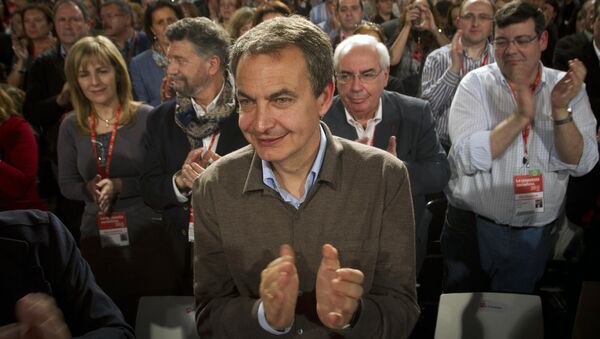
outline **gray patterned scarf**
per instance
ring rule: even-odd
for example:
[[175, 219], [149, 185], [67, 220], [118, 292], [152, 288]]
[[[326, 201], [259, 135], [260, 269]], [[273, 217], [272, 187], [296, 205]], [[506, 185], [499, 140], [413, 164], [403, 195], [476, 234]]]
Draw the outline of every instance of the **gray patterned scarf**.
[[177, 95], [176, 101], [175, 122], [184, 132], [190, 143], [192, 149], [202, 147], [203, 143], [202, 139], [218, 131], [220, 123], [226, 120], [236, 108], [236, 102], [234, 94], [234, 81], [232, 76], [227, 71], [224, 81], [224, 86], [214, 108], [208, 110], [204, 116], [198, 117], [193, 107], [191, 98]]

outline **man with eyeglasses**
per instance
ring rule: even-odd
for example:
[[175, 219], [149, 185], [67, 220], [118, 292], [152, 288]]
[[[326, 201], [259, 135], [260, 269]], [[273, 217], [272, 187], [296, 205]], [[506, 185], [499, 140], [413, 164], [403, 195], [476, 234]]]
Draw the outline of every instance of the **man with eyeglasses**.
[[363, 35], [355, 35], [343, 41], [336, 49], [333, 57], [339, 95], [334, 98], [333, 103], [323, 120], [330, 128], [334, 135], [361, 142], [387, 151], [401, 159], [407, 167], [410, 177], [416, 229], [416, 259], [418, 273], [425, 256], [429, 222], [432, 216], [426, 209], [426, 194], [441, 192], [446, 185], [450, 174], [448, 162], [436, 135], [429, 104], [423, 100], [383, 90], [388, 81], [390, 57], [387, 48], [371, 36]]
[[100, 16], [104, 35], [111, 39], [118, 48], [128, 65], [132, 58], [150, 47], [150, 43], [145, 32], [133, 30], [133, 11], [130, 5], [124, 0], [108, 0], [103, 2], [100, 12]]
[[447, 152], [450, 147], [450, 139], [448, 133], [448, 115], [453, 98], [460, 81], [468, 72], [495, 61], [493, 47], [488, 41], [492, 33], [494, 6], [490, 0], [465, 0], [460, 7], [460, 15], [457, 20], [457, 30], [450, 44], [444, 46], [434, 51], [427, 57], [423, 71], [422, 80], [422, 97], [430, 103], [436, 127], [436, 131], [442, 145]]
[[587, 71], [580, 61], [571, 59], [569, 70], [565, 73], [544, 67], [540, 61], [541, 52], [547, 47], [547, 36], [543, 12], [523, 1], [512, 1], [499, 10], [495, 17], [495, 33], [494, 46], [496, 63], [482, 67], [467, 74], [459, 85], [450, 110], [449, 131], [452, 144], [449, 154], [452, 175], [446, 191], [449, 205], [441, 239], [446, 271], [444, 290], [448, 292], [480, 290], [525, 293], [532, 293], [543, 274], [552, 249], [551, 232], [562, 210], [569, 176], [581, 176], [588, 172], [599, 159], [595, 133], [596, 124], [582, 82]]

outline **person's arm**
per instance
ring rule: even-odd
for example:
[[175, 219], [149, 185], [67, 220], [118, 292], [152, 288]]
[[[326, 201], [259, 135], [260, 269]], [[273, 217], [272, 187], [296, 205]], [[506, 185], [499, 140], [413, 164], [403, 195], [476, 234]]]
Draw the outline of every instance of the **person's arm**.
[[[162, 125], [161, 112], [153, 109], [148, 118], [146, 130], [143, 137], [143, 141], [145, 153], [140, 181], [140, 189], [142, 197], [145, 203], [151, 207], [157, 209], [165, 209], [169, 207], [181, 205], [176, 195], [174, 188], [173, 179], [177, 171], [170, 171], [166, 162], [169, 157], [168, 152], [170, 147], [167, 140], [162, 140], [160, 133], [161, 128], [167, 128], [167, 126]], [[166, 109], [160, 105], [161, 109]]]
[[570, 61], [570, 70], [555, 86], [552, 91], [552, 118], [555, 122], [553, 131], [554, 139], [554, 148], [551, 154], [550, 167], [554, 170], [567, 169], [572, 176], [580, 176], [589, 172], [598, 160], [598, 148], [596, 138], [596, 121], [593, 115], [585, 89], [582, 83], [585, 76], [585, 70], [578, 60]]
[[441, 119], [440, 117], [446, 110], [445, 108], [450, 104], [461, 79], [460, 72], [453, 71], [444, 56], [445, 50], [445, 46], [429, 55], [426, 59], [422, 75], [422, 92], [421, 97], [430, 103], [433, 116], [435, 120]]
[[94, 198], [88, 189], [86, 182], [79, 172], [77, 164], [78, 154], [78, 150], [76, 144], [76, 134], [78, 132], [73, 115], [63, 121], [60, 126], [58, 141], [58, 179], [61, 192], [65, 197], [72, 200], [87, 201], [94, 201]]
[[38, 168], [38, 151], [37, 144], [30, 126], [23, 119], [11, 127], [11, 130], [2, 141], [5, 152], [0, 160], [0, 190], [0, 194], [12, 199], [18, 199], [29, 192], [31, 185], [35, 185]]
[[400, 31], [400, 32], [392, 44], [390, 48], [390, 65], [393, 66], [397, 65], [401, 61], [403, 54], [404, 50], [406, 47], [407, 43], [410, 33], [411, 28], [410, 23], [404, 25]]
[[214, 201], [206, 185], [202, 185], [202, 177], [194, 183], [193, 193], [194, 223], [195, 238], [203, 241], [194, 241], [194, 293], [197, 307], [196, 314], [196, 322], [199, 336], [204, 339], [217, 338], [221, 339], [230, 338], [238, 338], [243, 331], [248, 337], [268, 337], [268, 332], [261, 327], [258, 318], [259, 298], [241, 296], [235, 285], [232, 275], [225, 264], [227, 260], [225, 256], [225, 252], [215, 216], [212, 212], [216, 209]]
[[407, 338], [411, 333], [419, 317], [419, 307], [417, 303], [416, 288], [415, 243], [415, 230], [412, 201], [407, 169], [394, 159], [395, 164], [385, 164], [383, 176], [386, 188], [381, 223], [381, 231], [379, 235], [377, 260], [371, 289], [363, 294], [360, 313], [352, 329], [340, 330], [344, 338]]
[[439, 141], [435, 130], [435, 126], [428, 103], [422, 107], [415, 126], [418, 130], [418, 141], [413, 152], [416, 152], [416, 161], [404, 161], [410, 175], [410, 186], [413, 195], [422, 195], [430, 193], [441, 192], [446, 185], [450, 177], [450, 170], [448, 161], [445, 153]]
[[48, 248], [40, 248], [40, 255], [44, 265], [48, 268], [46, 274], [52, 286], [54, 296], [65, 317], [65, 322], [67, 323], [74, 338], [99, 339], [109, 338], [122, 339], [135, 338], [133, 330], [124, 320], [122, 314], [114, 303], [102, 290], [96, 283], [92, 272], [88, 264], [83, 258], [72, 237], [57, 217], [48, 212], [50, 227], [48, 234], [50, 238]]
[[489, 115], [488, 111], [487, 100], [483, 95], [484, 85], [479, 79], [474, 77], [472, 73], [468, 73], [461, 82], [458, 87], [450, 108], [448, 130], [452, 145], [449, 156], [454, 157], [459, 172], [469, 175], [476, 173], [478, 171], [490, 171], [492, 164], [492, 156], [490, 144], [490, 129], [488, 125]]

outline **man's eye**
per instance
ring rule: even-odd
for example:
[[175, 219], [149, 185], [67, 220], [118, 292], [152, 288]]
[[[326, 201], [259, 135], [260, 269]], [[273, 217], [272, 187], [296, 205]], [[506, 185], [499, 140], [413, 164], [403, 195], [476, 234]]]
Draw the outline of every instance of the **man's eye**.
[[281, 98], [276, 98], [275, 101], [278, 104], [283, 104], [281, 105], [287, 104], [292, 102], [292, 99], [287, 97], [279, 97]]

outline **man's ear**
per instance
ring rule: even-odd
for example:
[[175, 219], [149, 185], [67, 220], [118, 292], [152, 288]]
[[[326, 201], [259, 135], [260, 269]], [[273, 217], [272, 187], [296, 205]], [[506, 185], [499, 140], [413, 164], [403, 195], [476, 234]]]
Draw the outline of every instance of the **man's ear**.
[[334, 83], [332, 79], [325, 87], [322, 93], [321, 93], [317, 99], [319, 107], [319, 115], [321, 118], [326, 114], [330, 107], [332, 103], [334, 90]]

